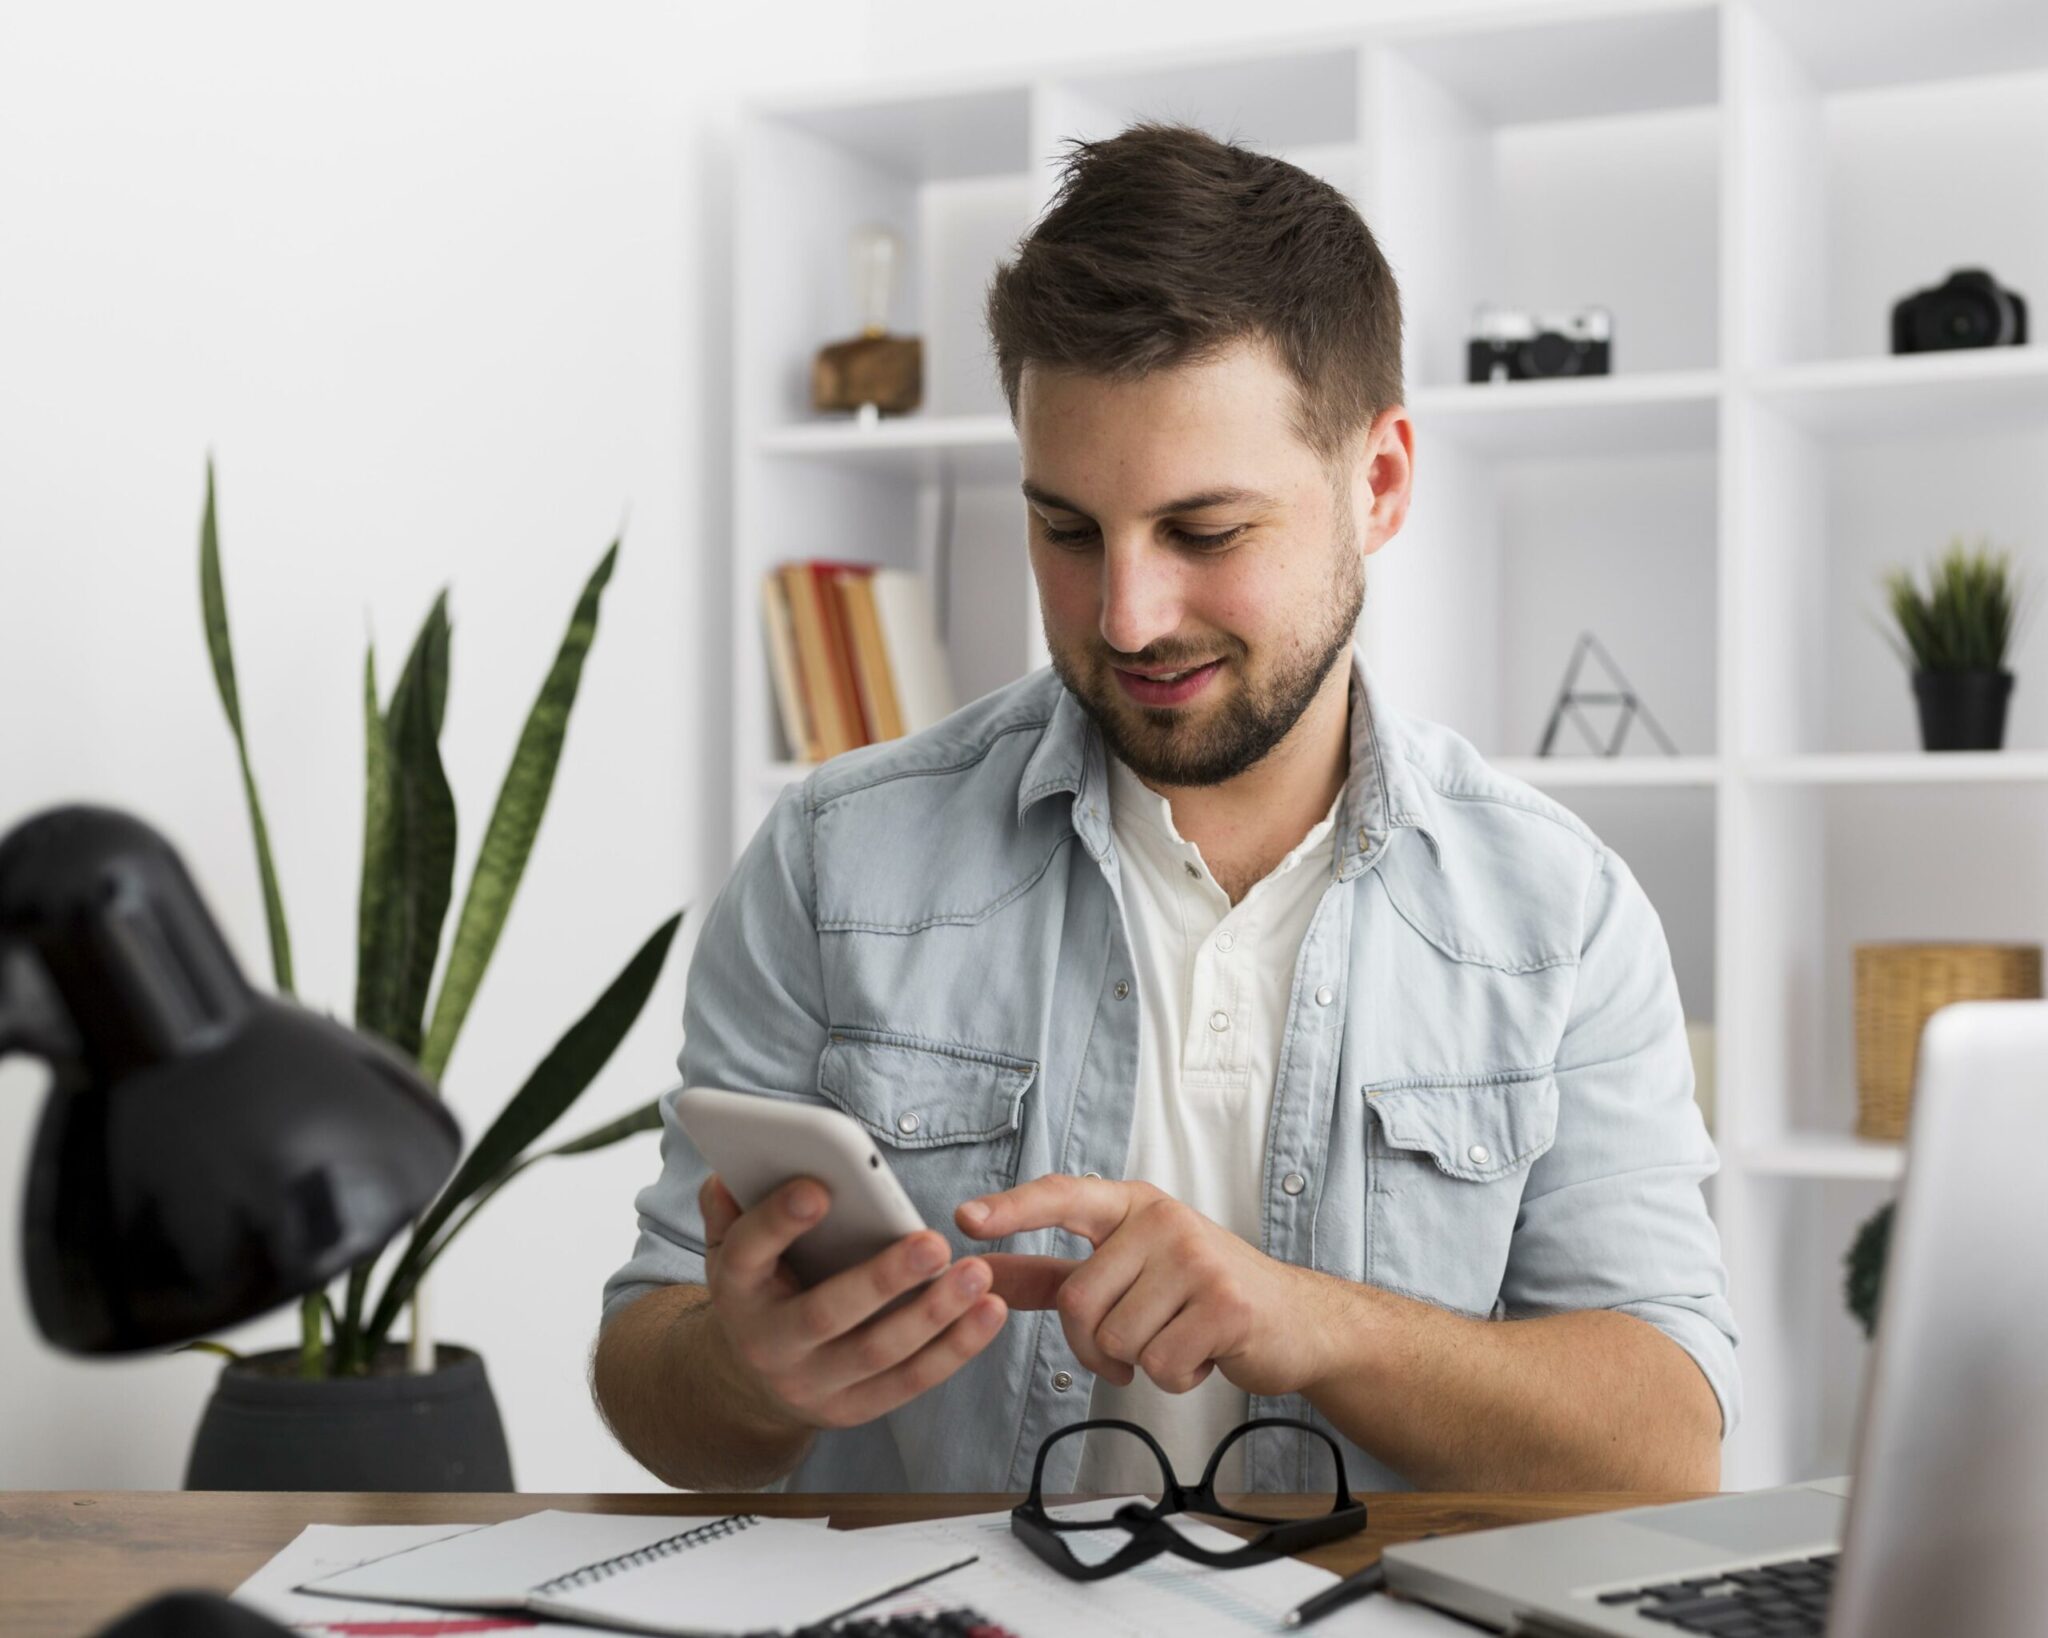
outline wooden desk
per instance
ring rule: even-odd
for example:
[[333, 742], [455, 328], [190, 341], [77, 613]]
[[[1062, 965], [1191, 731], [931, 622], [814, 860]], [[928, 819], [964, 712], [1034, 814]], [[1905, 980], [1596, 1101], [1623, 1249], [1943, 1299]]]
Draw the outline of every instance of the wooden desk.
[[[0, 1492], [0, 1633], [9, 1638], [80, 1638], [160, 1592], [185, 1587], [229, 1592], [310, 1523], [356, 1524], [489, 1523], [547, 1508], [634, 1513], [828, 1515], [836, 1525], [856, 1526], [1009, 1508], [1021, 1497], [1000, 1495], [742, 1495], [669, 1493], [604, 1495], [149, 1492]], [[1593, 1493], [1457, 1494], [1370, 1495], [1370, 1530], [1304, 1556], [1335, 1571], [1347, 1572], [1373, 1560], [1384, 1546], [1420, 1536], [1679, 1499], [1676, 1495]], [[1313, 1511], [1328, 1503], [1293, 1498], [1292, 1510]]]

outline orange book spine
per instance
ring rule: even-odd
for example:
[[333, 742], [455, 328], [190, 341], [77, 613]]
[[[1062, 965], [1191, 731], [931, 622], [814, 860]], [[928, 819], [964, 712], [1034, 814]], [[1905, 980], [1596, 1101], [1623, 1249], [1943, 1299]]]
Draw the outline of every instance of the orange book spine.
[[835, 580], [852, 643], [856, 677], [860, 687], [864, 715], [878, 741], [900, 737], [907, 731], [896, 695], [887, 652], [874, 599], [871, 572], [840, 571]]
[[834, 669], [828, 628], [816, 578], [806, 564], [786, 564], [777, 571], [789, 604], [803, 690], [815, 725], [820, 758], [833, 756], [857, 744], [858, 722], [849, 725], [844, 715]]
[[862, 711], [851, 648], [841, 603], [833, 585], [833, 577], [841, 570], [860, 566], [815, 560], [808, 565], [824, 630], [830, 685], [837, 697], [839, 714], [847, 726], [851, 748], [872, 742], [875, 736]]

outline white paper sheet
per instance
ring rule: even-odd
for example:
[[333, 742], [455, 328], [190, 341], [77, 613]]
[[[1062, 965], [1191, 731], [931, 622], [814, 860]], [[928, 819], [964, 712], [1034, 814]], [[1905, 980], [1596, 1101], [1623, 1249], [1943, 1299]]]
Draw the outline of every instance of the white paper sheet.
[[[1355, 1638], [1363, 1633], [1421, 1637], [1472, 1631], [1461, 1622], [1375, 1595], [1350, 1604], [1303, 1629], [1284, 1626], [1285, 1613], [1339, 1578], [1331, 1572], [1292, 1558], [1236, 1569], [1212, 1568], [1167, 1554], [1100, 1582], [1074, 1582], [1045, 1565], [1011, 1532], [1008, 1512], [870, 1529], [860, 1534], [920, 1534], [973, 1549], [980, 1559], [923, 1587], [861, 1610], [862, 1617], [935, 1611], [967, 1605], [1021, 1638], [1202, 1638], [1242, 1638], [1246, 1634], [1297, 1634], [1304, 1638]], [[1176, 1524], [1200, 1544], [1224, 1548], [1240, 1539], [1197, 1520], [1180, 1520]], [[1060, 1517], [1105, 1516], [1129, 1498], [1111, 1498], [1053, 1510]], [[1116, 1538], [1104, 1531], [1098, 1552], [1113, 1552]]]
[[345, 1601], [294, 1592], [299, 1583], [474, 1529], [474, 1525], [347, 1526], [312, 1524], [237, 1589], [234, 1598], [293, 1630], [328, 1638], [426, 1638], [431, 1634], [557, 1634], [580, 1633], [589, 1638], [590, 1629], [557, 1622], [543, 1622], [517, 1611], [491, 1615], [459, 1614], [421, 1606]]

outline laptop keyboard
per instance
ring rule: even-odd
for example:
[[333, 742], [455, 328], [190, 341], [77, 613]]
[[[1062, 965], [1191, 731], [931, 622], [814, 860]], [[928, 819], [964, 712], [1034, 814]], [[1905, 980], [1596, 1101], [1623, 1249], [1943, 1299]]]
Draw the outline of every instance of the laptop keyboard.
[[1777, 1638], [1781, 1635], [1823, 1635], [1838, 1554], [1829, 1553], [1705, 1576], [1598, 1594], [1600, 1604], [1633, 1605], [1638, 1615], [1681, 1632], [1711, 1634], [1715, 1638]]

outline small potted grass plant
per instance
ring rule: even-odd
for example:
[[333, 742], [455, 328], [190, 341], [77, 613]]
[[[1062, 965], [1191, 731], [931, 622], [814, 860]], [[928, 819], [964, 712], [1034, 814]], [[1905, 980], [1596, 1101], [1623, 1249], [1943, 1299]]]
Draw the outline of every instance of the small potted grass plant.
[[2007, 708], [2015, 680], [2006, 663], [2017, 631], [2020, 585], [2008, 552], [1993, 551], [1986, 541], [1973, 550], [1957, 538], [1931, 568], [1925, 590], [1908, 569], [1893, 569], [1883, 578], [1887, 602], [1897, 630], [1883, 633], [1911, 672], [1925, 750], [1994, 750], [2002, 747]]

